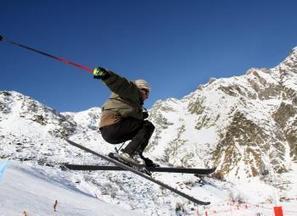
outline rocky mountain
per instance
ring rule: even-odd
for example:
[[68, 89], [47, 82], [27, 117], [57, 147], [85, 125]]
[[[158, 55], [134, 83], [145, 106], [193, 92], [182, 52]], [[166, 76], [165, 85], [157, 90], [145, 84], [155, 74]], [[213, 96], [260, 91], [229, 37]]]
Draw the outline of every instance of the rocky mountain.
[[[167, 165], [195, 167], [205, 167], [218, 166], [218, 171], [214, 177], [229, 181], [254, 177], [259, 177], [266, 181], [272, 176], [280, 175], [296, 167], [297, 153], [296, 143], [297, 139], [297, 47], [281, 63], [273, 68], [252, 68], [243, 75], [227, 78], [216, 79], [212, 78], [207, 84], [198, 86], [196, 90], [181, 99], [172, 98], [162, 101], [157, 101], [149, 111], [150, 115], [149, 119], [155, 124], [156, 130], [145, 154], [162, 164]], [[98, 120], [100, 116], [100, 108], [94, 108], [77, 113], [60, 113], [48, 107], [29, 97], [13, 91], [0, 91], [0, 158], [25, 161], [29, 164], [54, 167], [63, 162], [90, 163], [107, 163], [97, 158], [85, 154], [79, 150], [67, 145], [64, 139], [71, 139], [102, 153], [113, 151], [114, 146], [108, 144], [103, 141], [98, 131]], [[78, 188], [110, 201], [131, 206], [128, 208], [139, 208], [144, 206], [134, 200], [142, 200], [145, 196], [147, 211], [149, 215], [157, 208], [160, 213], [170, 205], [172, 210], [174, 198], [160, 198], [164, 192], [157, 187], [149, 188], [146, 182], [141, 182], [136, 178], [131, 178], [130, 174], [121, 174], [102, 172], [84, 174], [76, 172], [70, 172], [66, 177], [79, 184]], [[196, 188], [191, 192], [214, 198], [212, 194], [207, 194], [195, 178], [182, 176], [184, 178], [174, 177], [172, 181], [182, 187]], [[128, 196], [128, 200], [120, 195], [124, 193]], [[165, 178], [161, 174], [157, 174], [161, 178]], [[124, 182], [125, 187], [119, 183]], [[143, 195], [144, 189], [147, 195]]]
[[174, 99], [169, 99], [165, 101], [159, 101], [151, 108], [151, 118], [157, 125], [157, 131], [152, 141], [151, 151], [153, 155], [157, 155], [165, 161], [177, 165], [191, 166], [200, 165], [217, 166], [221, 176], [242, 178], [261, 175], [271, 171], [278, 173], [285, 172], [291, 168], [291, 164], [296, 162], [297, 156], [296, 145], [297, 137], [296, 133], [297, 127], [297, 48], [294, 48], [286, 59], [274, 68], [252, 68], [243, 75], [229, 78], [217, 79], [211, 79], [207, 84], [199, 86], [195, 91], [180, 100]]

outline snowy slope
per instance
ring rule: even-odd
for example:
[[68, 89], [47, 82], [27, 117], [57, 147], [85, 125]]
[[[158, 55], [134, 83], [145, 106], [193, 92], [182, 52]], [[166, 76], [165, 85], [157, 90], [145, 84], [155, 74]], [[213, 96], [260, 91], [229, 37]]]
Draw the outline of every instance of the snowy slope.
[[[18, 162], [10, 162], [2, 180], [0, 183], [0, 216], [7, 216], [24, 215], [24, 211], [29, 215], [38, 215], [42, 216], [47, 215], [97, 216], [116, 216], [121, 215], [125, 216], [136, 215], [140, 215], [140, 212], [130, 211], [108, 204], [65, 184], [65, 179], [61, 176], [57, 176], [56, 179], [50, 178], [41, 171], [41, 170], [23, 165]], [[57, 204], [55, 210], [54, 207], [57, 200]]]

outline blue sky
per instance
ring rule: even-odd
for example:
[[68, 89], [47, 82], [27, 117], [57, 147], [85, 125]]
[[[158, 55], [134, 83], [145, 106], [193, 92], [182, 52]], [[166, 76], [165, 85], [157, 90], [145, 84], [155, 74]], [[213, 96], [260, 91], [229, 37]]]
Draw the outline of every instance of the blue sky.
[[[131, 80], [141, 78], [150, 82], [152, 86], [151, 96], [146, 103], [149, 109], [156, 100], [172, 97], [180, 98], [195, 90], [198, 85], [206, 83], [210, 77], [218, 78], [244, 74], [250, 67], [273, 67], [286, 57], [292, 48], [297, 46], [297, 1], [289, 0], [270, 1], [265, 0], [163, 0], [56, 0], [0, 0], [0, 33], [10, 39], [90, 67], [101, 66], [108, 68]], [[101, 105], [110, 94], [109, 90], [100, 81], [96, 80], [88, 73], [37, 54], [0, 42], [0, 90], [13, 90], [18, 91], [60, 111], [80, 111]]]

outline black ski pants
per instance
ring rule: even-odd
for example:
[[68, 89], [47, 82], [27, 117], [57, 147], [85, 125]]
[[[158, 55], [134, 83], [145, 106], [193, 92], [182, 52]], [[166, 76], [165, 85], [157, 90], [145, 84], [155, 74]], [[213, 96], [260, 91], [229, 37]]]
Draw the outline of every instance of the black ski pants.
[[151, 122], [147, 120], [140, 120], [133, 118], [124, 118], [118, 123], [100, 128], [101, 133], [104, 140], [109, 143], [114, 144], [118, 144], [126, 141], [131, 140], [129, 144], [125, 148], [123, 151], [131, 155], [138, 153], [142, 154], [142, 153], [148, 144], [149, 140], [153, 133], [155, 128]]

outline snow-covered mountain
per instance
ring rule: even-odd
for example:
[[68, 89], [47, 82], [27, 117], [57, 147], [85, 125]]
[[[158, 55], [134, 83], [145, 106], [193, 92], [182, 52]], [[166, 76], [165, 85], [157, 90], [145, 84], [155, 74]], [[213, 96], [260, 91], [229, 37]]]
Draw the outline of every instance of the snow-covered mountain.
[[245, 75], [220, 79], [211, 79], [207, 84], [199, 86], [195, 91], [180, 100], [172, 99], [156, 102], [151, 111], [151, 118], [157, 124], [158, 129], [152, 142], [151, 151], [153, 155], [157, 155], [165, 161], [176, 165], [195, 166], [199, 165], [204, 166], [218, 166], [218, 175], [225, 178], [242, 178], [254, 176], [260, 176], [270, 171], [278, 173], [286, 172], [291, 169], [291, 165], [297, 161], [297, 137], [296, 133], [297, 129], [297, 48], [295, 48], [286, 59], [277, 66], [271, 69], [263, 68], [251, 68]]
[[[155, 177], [181, 189], [188, 193], [201, 199], [211, 200], [215, 206], [230, 199], [246, 202], [265, 202], [275, 199], [274, 192], [278, 191], [283, 199], [297, 196], [296, 186], [297, 168], [296, 134], [297, 128], [297, 48], [295, 48], [283, 62], [273, 68], [252, 68], [243, 75], [229, 78], [212, 79], [206, 84], [200, 86], [188, 95], [180, 99], [171, 98], [164, 101], [157, 101], [150, 110], [150, 119], [157, 127], [145, 154], [165, 165], [196, 167], [205, 167], [218, 166], [217, 173], [211, 178], [205, 178], [207, 184], [202, 186], [200, 180], [190, 175], [180, 175], [154, 174]], [[36, 166], [41, 169], [45, 166], [52, 171], [49, 177], [56, 178], [60, 163], [66, 162], [100, 164], [106, 164], [106, 162], [68, 145], [64, 139], [70, 139], [105, 154], [113, 150], [114, 146], [104, 142], [98, 131], [98, 121], [100, 114], [100, 108], [93, 108], [77, 113], [60, 113], [48, 107], [29, 97], [13, 91], [0, 91], [0, 158], [22, 161], [30, 166]], [[180, 205], [186, 206], [189, 214], [195, 209], [192, 205], [168, 192], [128, 172], [119, 173], [102, 171], [94, 172], [83, 172], [65, 171], [65, 181], [74, 182], [79, 190], [92, 195], [101, 200], [130, 209], [140, 209], [147, 215], [173, 215]], [[249, 184], [260, 185], [253, 190], [257, 196], [256, 201], [254, 195], [243, 190]]]

